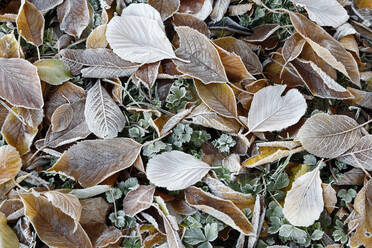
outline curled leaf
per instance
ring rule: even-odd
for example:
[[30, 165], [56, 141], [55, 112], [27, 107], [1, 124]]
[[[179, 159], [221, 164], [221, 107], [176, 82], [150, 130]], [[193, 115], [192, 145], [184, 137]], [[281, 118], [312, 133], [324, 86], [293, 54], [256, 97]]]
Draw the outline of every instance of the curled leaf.
[[20, 170], [22, 166], [22, 163], [21, 158], [17, 150], [13, 147], [9, 145], [5, 145], [0, 147], [0, 184], [2, 184], [12, 179], [14, 179]]

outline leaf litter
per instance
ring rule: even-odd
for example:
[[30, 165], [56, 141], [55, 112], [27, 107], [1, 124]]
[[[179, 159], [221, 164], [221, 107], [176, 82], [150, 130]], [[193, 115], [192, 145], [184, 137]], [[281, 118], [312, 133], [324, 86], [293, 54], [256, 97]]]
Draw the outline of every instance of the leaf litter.
[[371, 205], [372, 137], [370, 128], [372, 103], [372, 3], [364, 0], [331, 1], [275, 0], [232, 1], [228, 0], [151, 0], [145, 1], [113, 0], [5, 0], [0, 3], [0, 246], [5, 248], [26, 247], [143, 247], [196, 248], [218, 247], [257, 248], [282, 247], [372, 247]]

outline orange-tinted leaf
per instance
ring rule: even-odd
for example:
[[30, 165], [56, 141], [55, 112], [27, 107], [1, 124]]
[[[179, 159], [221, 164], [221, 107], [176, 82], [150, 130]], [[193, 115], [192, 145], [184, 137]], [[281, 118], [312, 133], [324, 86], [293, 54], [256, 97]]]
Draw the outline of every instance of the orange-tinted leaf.
[[9, 145], [5, 145], [0, 147], [0, 184], [7, 182], [9, 180], [14, 179], [20, 170], [22, 166], [22, 162], [19, 154], [17, 150], [13, 147]]
[[31, 3], [27, 1], [24, 1], [19, 11], [17, 18], [17, 29], [21, 36], [28, 42], [36, 46], [41, 46], [43, 42], [43, 38], [45, 21], [43, 16], [41, 12]]
[[79, 223], [76, 228], [78, 229], [74, 230], [75, 224], [74, 220], [63, 212], [62, 210], [56, 207], [43, 196], [36, 196], [30, 193], [20, 195], [25, 207], [25, 215], [29, 218], [39, 237], [43, 242], [50, 246], [58, 248], [72, 247], [87, 248], [91, 248], [93, 247], [87, 235]]
[[252, 234], [253, 228], [251, 224], [247, 218], [240, 209], [236, 206], [229, 200], [225, 200], [212, 195], [212, 194], [205, 192], [201, 189], [193, 186], [185, 189], [185, 198], [188, 204], [195, 208], [204, 212], [212, 216], [230, 226], [236, 230], [245, 234], [246, 235]]
[[196, 88], [198, 94], [201, 99], [208, 107], [224, 117], [232, 118], [236, 118], [238, 114], [237, 113], [237, 105], [234, 93], [232, 89], [225, 83], [221, 84], [209, 84], [207, 85], [198, 80], [194, 80], [194, 84]]
[[101, 182], [105, 179], [119, 171], [123, 170], [131, 166], [137, 158], [142, 146], [134, 140], [127, 138], [114, 138], [116, 139], [96, 140], [86, 140], [70, 147], [48, 171], [54, 171], [63, 173], [73, 178], [77, 181], [84, 187], [88, 187], [93, 186]]
[[107, 47], [108, 43], [106, 39], [106, 31], [107, 25], [105, 24], [103, 25], [101, 25], [95, 28], [89, 35], [86, 42], [86, 46], [88, 49], [105, 48]]

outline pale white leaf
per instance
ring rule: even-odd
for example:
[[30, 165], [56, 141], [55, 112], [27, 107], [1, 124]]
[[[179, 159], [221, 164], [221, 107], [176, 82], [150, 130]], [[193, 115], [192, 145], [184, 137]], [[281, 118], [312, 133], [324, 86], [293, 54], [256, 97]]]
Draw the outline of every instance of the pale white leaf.
[[113, 51], [123, 59], [137, 63], [150, 63], [165, 59], [176, 58], [172, 46], [165, 33], [161, 18], [159, 12], [150, 5], [141, 3], [139, 4], [134, 3], [124, 9], [122, 15], [112, 18], [107, 26], [106, 37]]
[[[368, 135], [363, 137], [357, 142], [353, 148], [346, 153], [341, 156], [337, 159], [343, 162], [351, 165], [359, 169], [361, 164], [366, 170], [372, 171], [372, 135]], [[353, 156], [354, 154], [355, 158]], [[355, 159], [356, 157], [357, 161]]]
[[318, 25], [323, 26], [331, 26], [335, 28], [345, 23], [349, 18], [347, 12], [341, 5], [337, 0], [326, 0], [328, 1], [320, 0], [295, 0], [298, 6], [304, 7], [307, 11], [310, 19], [317, 23]]
[[117, 136], [120, 131], [124, 128], [125, 124], [125, 117], [119, 107], [114, 101], [105, 89], [101, 85], [99, 81], [88, 91], [84, 113], [87, 124], [90, 131], [94, 133], [97, 137], [104, 138], [112, 138]]
[[217, 22], [221, 20], [226, 12], [230, 4], [231, 0], [217, 0], [214, 5], [213, 11], [212, 12], [210, 16], [212, 20], [212, 21]]
[[208, 164], [202, 161], [197, 159], [193, 156], [180, 151], [172, 151], [170, 152], [166, 152], [156, 156], [149, 160], [147, 167], [146, 175], [150, 182], [160, 187], [164, 187], [170, 190], [181, 190], [186, 188], [194, 184], [199, 181], [208, 173], [211, 168]]
[[248, 125], [250, 132], [256, 132], [277, 131], [296, 124], [305, 113], [306, 111], [307, 105], [305, 100], [301, 93], [296, 89], [289, 90], [285, 96], [281, 96], [287, 86], [284, 85], [278, 85], [274, 86], [268, 86], [255, 93], [248, 116]]
[[334, 158], [339, 156], [355, 145], [362, 136], [357, 123], [354, 119], [344, 115], [331, 115], [323, 113], [319, 113], [308, 119], [300, 129], [297, 135], [297, 139], [301, 142], [305, 149], [307, 151], [317, 156], [327, 158]]
[[300, 177], [294, 182], [290, 191], [288, 191], [285, 200], [283, 212], [285, 217], [292, 225], [299, 226], [304, 226], [306, 227], [312, 225], [315, 221], [319, 219], [320, 215], [323, 210], [324, 206], [324, 202], [323, 200], [320, 173], [319, 166], [312, 171], [306, 173]]

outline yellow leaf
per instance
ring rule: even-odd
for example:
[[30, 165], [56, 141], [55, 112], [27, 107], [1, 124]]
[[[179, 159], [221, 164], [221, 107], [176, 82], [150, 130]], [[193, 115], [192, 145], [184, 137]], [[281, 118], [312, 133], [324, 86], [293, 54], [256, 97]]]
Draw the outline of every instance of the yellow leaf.
[[17, 175], [20, 170], [22, 166], [22, 162], [19, 154], [17, 150], [13, 147], [9, 145], [5, 145], [5, 146], [0, 147], [0, 184], [4, 183], [12, 179]]
[[13, 230], [7, 225], [7, 221], [5, 216], [4, 214], [0, 212], [0, 247], [3, 248], [18, 248], [19, 246], [19, 242], [17, 237]]

